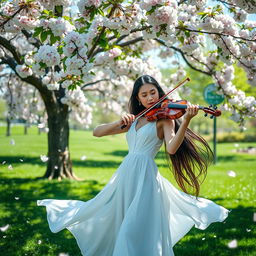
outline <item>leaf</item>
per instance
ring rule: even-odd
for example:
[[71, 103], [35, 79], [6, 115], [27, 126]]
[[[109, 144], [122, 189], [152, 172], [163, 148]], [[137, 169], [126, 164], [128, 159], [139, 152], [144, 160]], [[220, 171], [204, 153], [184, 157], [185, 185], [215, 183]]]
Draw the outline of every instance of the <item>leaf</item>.
[[146, 14], [146, 15], [150, 15], [151, 14], [155, 11], [156, 7], [157, 6], [154, 6], [150, 9], [152, 10], [147, 11]]
[[[62, 16], [63, 18], [64, 19], [70, 22], [73, 20], [68, 16]], [[82, 19], [83, 19], [83, 18], [82, 17]]]
[[187, 37], [190, 37], [190, 32], [185, 30], [184, 32]]
[[223, 49], [222, 51], [222, 48], [218, 47], [217, 50], [218, 53], [222, 53]]
[[68, 89], [72, 90], [76, 89], [76, 85], [77, 86], [75, 82], [73, 84], [69, 85]]
[[48, 31], [43, 31], [40, 36], [41, 42], [43, 42], [47, 39], [48, 35]]
[[107, 48], [106, 47], [108, 44], [107, 40], [103, 38], [102, 37], [99, 41], [99, 45], [103, 48]]
[[184, 37], [182, 36], [177, 38], [180, 39], [178, 40], [182, 43], [184, 43]]
[[36, 27], [34, 32], [33, 37], [37, 37], [43, 30], [43, 27]]
[[122, 35], [116, 30], [113, 30], [113, 32], [116, 38], [118, 38]]
[[104, 12], [100, 9], [97, 10], [97, 11], [100, 15], [104, 17], [105, 16]]
[[56, 38], [52, 32], [50, 35], [50, 43], [53, 44], [57, 41], [57, 36]]
[[206, 14], [202, 15], [201, 19], [203, 19], [207, 16], [207, 12]]
[[205, 12], [198, 12], [197, 14], [201, 16], [202, 15], [208, 14]]
[[91, 58], [89, 61], [89, 63], [93, 63], [95, 59], [96, 58]]
[[94, 8], [90, 13], [90, 21], [92, 21], [96, 13], [96, 10]]
[[50, 11], [45, 9], [41, 12], [48, 15], [50, 14]]
[[60, 5], [56, 6], [55, 7], [55, 11], [56, 11], [58, 15], [56, 16], [62, 15], [63, 11], [63, 7]]

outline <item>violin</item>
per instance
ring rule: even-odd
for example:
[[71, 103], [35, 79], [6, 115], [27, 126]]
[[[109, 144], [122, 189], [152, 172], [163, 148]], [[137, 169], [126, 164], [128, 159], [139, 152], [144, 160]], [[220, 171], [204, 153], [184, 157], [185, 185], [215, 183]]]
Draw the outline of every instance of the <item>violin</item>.
[[[187, 100], [181, 100], [175, 101], [168, 99], [166, 99], [157, 105], [149, 111], [144, 115], [147, 119], [149, 121], [155, 121], [161, 119], [177, 119], [184, 115], [186, 112], [187, 104]], [[201, 111], [202, 109], [205, 113], [205, 117], [207, 114], [211, 114], [211, 118], [216, 117], [221, 115], [221, 111], [217, 110], [216, 106], [212, 107], [211, 104], [209, 107], [199, 106], [198, 106]]]

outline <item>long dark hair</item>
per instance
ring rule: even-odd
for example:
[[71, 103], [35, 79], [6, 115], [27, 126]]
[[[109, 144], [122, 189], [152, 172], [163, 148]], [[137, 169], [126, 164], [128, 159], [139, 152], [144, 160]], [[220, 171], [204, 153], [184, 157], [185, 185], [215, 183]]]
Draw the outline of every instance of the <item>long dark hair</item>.
[[[171, 155], [166, 150], [166, 144], [165, 149], [167, 160], [168, 158], [169, 167], [172, 171], [175, 179], [177, 183], [182, 190], [187, 193], [189, 192], [198, 196], [200, 191], [200, 186], [206, 176], [207, 172], [208, 165], [212, 162], [213, 157], [213, 153], [206, 140], [199, 135], [195, 134], [191, 129], [187, 128], [185, 134], [184, 140], [178, 149], [175, 154]], [[146, 108], [144, 106], [139, 104], [138, 97], [138, 93], [141, 86], [147, 83], [154, 85], [157, 89], [159, 94], [159, 98], [165, 94], [163, 90], [157, 81], [152, 77], [148, 75], [143, 75], [135, 81], [132, 93], [128, 104], [130, 113], [136, 115]], [[176, 134], [180, 126], [181, 121], [178, 119], [175, 120], [175, 132]], [[192, 191], [190, 192], [190, 188]]]

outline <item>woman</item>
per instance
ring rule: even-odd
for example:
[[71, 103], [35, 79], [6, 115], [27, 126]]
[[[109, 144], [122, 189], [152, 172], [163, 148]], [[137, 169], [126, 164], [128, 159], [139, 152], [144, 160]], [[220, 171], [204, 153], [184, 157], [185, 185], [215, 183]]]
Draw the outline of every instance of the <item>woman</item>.
[[[154, 104], [164, 93], [156, 80], [146, 74], [138, 78], [135, 82], [132, 94], [129, 103], [130, 113], [123, 115], [121, 119], [113, 123], [98, 125], [93, 132], [94, 136], [99, 137], [127, 132], [126, 136], [130, 151], [109, 182], [97, 196], [86, 202], [74, 200], [57, 200], [47, 199], [38, 201], [38, 205], [43, 205], [47, 207], [48, 221], [52, 232], [57, 232], [65, 228], [71, 231], [75, 237], [83, 255], [91, 256], [174, 256], [172, 247], [180, 239], [194, 226], [200, 229], [205, 229], [210, 223], [224, 220], [228, 214], [228, 210], [209, 200], [198, 197], [200, 186], [199, 177], [205, 175], [211, 151], [206, 141], [188, 129], [189, 122], [198, 112], [198, 106], [189, 104], [185, 114], [181, 122], [166, 119], [162, 119], [155, 122], [148, 122], [145, 117], [135, 120], [135, 115]], [[176, 180], [183, 192], [176, 189], [168, 180], [161, 176], [153, 160], [164, 141], [167, 153], [172, 163], [172, 169]], [[185, 193], [191, 188], [196, 196]], [[127, 126], [122, 129], [123, 125]]]

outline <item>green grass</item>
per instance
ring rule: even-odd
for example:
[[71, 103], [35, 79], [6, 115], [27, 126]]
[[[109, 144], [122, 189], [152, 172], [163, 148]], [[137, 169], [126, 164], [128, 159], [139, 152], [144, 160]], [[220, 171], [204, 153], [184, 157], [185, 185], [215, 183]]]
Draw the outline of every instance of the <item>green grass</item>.
[[[0, 227], [10, 224], [8, 231], [0, 232], [0, 241], [1, 255], [7, 256], [22, 255], [44, 255], [55, 256], [62, 252], [67, 253], [71, 256], [77, 256], [81, 255], [74, 239], [67, 230], [54, 234], [50, 232], [46, 218], [45, 207], [36, 207], [36, 200], [45, 198], [68, 199], [76, 199], [86, 201], [92, 198], [104, 187], [127, 153], [127, 147], [124, 135], [111, 136], [100, 138], [93, 137], [91, 132], [71, 131], [70, 140], [70, 147], [74, 170], [77, 176], [85, 180], [80, 182], [67, 180], [61, 182], [35, 179], [44, 174], [47, 165], [40, 160], [40, 155], [46, 155], [47, 151], [46, 134], [38, 135], [35, 128], [30, 128], [27, 135], [23, 135], [22, 127], [13, 127], [11, 137], [5, 137], [5, 128], [0, 126]], [[256, 255], [256, 236], [255, 223], [252, 216], [256, 211], [255, 206], [256, 156], [232, 152], [235, 143], [218, 144], [218, 164], [209, 168], [207, 178], [202, 187], [201, 195], [231, 210], [230, 215], [224, 223], [214, 223], [207, 229], [203, 231], [194, 228], [175, 246], [174, 251], [177, 256], [232, 256], [251, 256]], [[173, 178], [162, 157], [164, 153], [160, 152], [156, 159], [160, 173], [174, 183]], [[238, 240], [238, 247], [234, 249], [229, 249], [226, 244], [234, 239]], [[239, 147], [256, 146], [256, 143], [239, 143]], [[237, 176], [233, 178], [226, 175], [229, 170], [235, 171]], [[80, 157], [84, 155], [88, 158], [83, 161]], [[10, 144], [11, 139], [15, 140], [15, 145]], [[12, 165], [13, 169], [8, 169], [8, 165]]]

